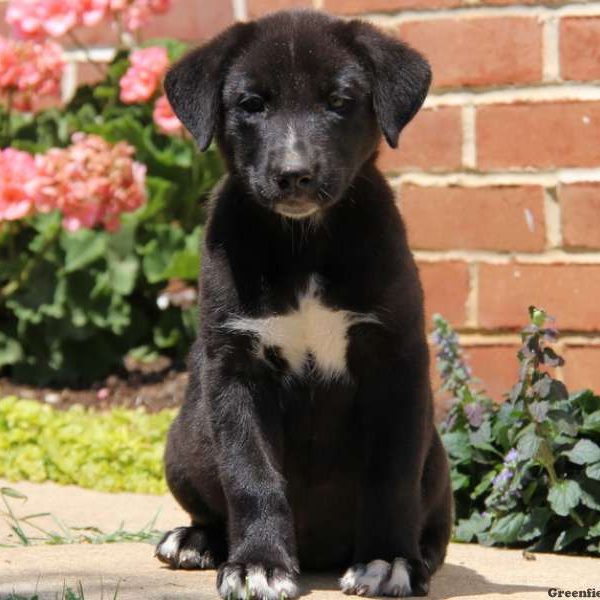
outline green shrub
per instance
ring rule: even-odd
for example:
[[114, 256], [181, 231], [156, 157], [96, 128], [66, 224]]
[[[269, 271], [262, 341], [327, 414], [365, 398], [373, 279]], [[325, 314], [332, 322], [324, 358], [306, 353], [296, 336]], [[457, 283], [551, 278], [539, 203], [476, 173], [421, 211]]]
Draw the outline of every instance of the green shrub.
[[[152, 102], [125, 104], [119, 100], [119, 81], [128, 66], [128, 51], [121, 51], [110, 65], [105, 80], [93, 87], [83, 85], [67, 106], [30, 115], [0, 111], [0, 123], [5, 122], [0, 139], [0, 145], [34, 153], [68, 145], [74, 132], [96, 134], [110, 142], [127, 141], [135, 150], [135, 159], [146, 166], [147, 203], [133, 213], [122, 213], [120, 230], [113, 234], [100, 228], [65, 231], [59, 213], [38, 214], [16, 221], [0, 221], [0, 373], [30, 384], [86, 385], [119, 369], [127, 352], [143, 356], [159, 353], [181, 360], [195, 335], [195, 303], [158, 308], [156, 300], [169, 283], [194, 287], [199, 269], [199, 248], [205, 214], [201, 202], [223, 171], [215, 149], [200, 155], [190, 137], [162, 134], [154, 123]], [[173, 61], [185, 48], [174, 41], [152, 41], [152, 45], [166, 45]]]
[[456, 334], [440, 316], [433, 317], [436, 327], [433, 338], [438, 347], [437, 364], [442, 377], [443, 388], [456, 399], [441, 429], [442, 438], [450, 458], [452, 482], [455, 497], [457, 524], [454, 538], [459, 541], [477, 541], [483, 544], [522, 547], [540, 551], [600, 553], [600, 397], [589, 390], [569, 395], [565, 385], [551, 376], [550, 371], [564, 362], [549, 345], [556, 340], [557, 334], [543, 310], [530, 307], [530, 323], [522, 332], [523, 345], [518, 354], [519, 364], [518, 379], [505, 403], [498, 405], [473, 387], [470, 371], [463, 358]]
[[73, 407], [63, 412], [38, 402], [9, 397], [0, 400], [0, 476], [12, 481], [26, 480], [41, 482], [49, 480], [64, 484], [73, 484], [98, 490], [114, 492], [123, 491], [158, 494], [166, 492], [163, 470], [163, 454], [168, 428], [175, 414], [175, 410], [166, 410], [153, 414], [138, 410], [115, 409], [101, 413], [87, 410], [81, 407]]

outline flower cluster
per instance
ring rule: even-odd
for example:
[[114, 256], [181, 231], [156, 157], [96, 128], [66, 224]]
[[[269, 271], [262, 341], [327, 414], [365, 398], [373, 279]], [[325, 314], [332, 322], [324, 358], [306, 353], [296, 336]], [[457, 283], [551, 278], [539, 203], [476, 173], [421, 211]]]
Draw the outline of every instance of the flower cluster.
[[118, 230], [120, 213], [133, 211], [142, 205], [146, 199], [144, 183], [146, 167], [132, 160], [133, 148], [125, 142], [120, 142], [112, 146], [99, 136], [79, 133], [73, 136], [73, 144], [66, 149], [52, 148], [46, 153], [35, 158], [38, 171], [34, 193], [37, 207], [42, 211], [58, 209], [63, 213], [63, 226], [70, 231], [100, 225], [111, 231]]
[[[120, 98], [123, 103], [130, 104], [149, 101], [160, 90], [162, 79], [169, 65], [168, 53], [164, 47], [148, 47], [133, 51], [129, 58], [130, 66], [120, 81]], [[153, 119], [159, 130], [166, 134], [178, 134], [182, 132], [183, 126], [175, 114], [166, 96], [162, 95], [155, 102], [153, 113]]]
[[34, 158], [28, 153], [19, 151], [12, 148], [0, 149], [0, 222], [20, 219], [27, 216], [33, 212], [34, 206], [33, 198], [28, 189], [28, 184], [36, 177], [36, 167]]
[[0, 94], [10, 95], [12, 103], [15, 107], [21, 110], [30, 110], [34, 98], [42, 96], [58, 96], [60, 92], [60, 87], [64, 66], [61, 47], [53, 42], [36, 43], [32, 42], [20, 42], [0, 37]]
[[154, 95], [159, 88], [169, 63], [168, 55], [166, 49], [162, 47], [149, 47], [133, 51], [129, 58], [130, 66], [120, 81], [120, 99], [127, 104], [147, 101]]
[[10, 0], [7, 10], [6, 19], [13, 29], [14, 34], [19, 38], [39, 40], [48, 37], [59, 37], [69, 33], [76, 26], [94, 26], [106, 18], [120, 19], [127, 30], [134, 31], [146, 25], [153, 15], [168, 12], [172, 0]]
[[111, 232], [119, 228], [121, 213], [135, 210], [145, 202], [145, 166], [132, 160], [133, 148], [124, 142], [111, 145], [99, 136], [78, 133], [73, 136], [73, 144], [66, 149], [52, 148], [46, 153], [35, 157], [9, 148], [0, 153], [0, 220], [15, 220], [27, 216], [35, 211], [46, 212], [57, 209], [63, 213], [63, 227], [69, 230], [102, 226]]

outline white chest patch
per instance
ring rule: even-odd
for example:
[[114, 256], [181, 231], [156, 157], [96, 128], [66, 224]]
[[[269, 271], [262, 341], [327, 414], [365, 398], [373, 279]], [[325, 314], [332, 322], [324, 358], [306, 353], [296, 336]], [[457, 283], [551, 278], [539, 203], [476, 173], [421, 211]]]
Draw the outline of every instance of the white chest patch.
[[348, 329], [353, 325], [359, 323], [379, 323], [378, 319], [373, 315], [329, 308], [322, 302], [316, 280], [312, 278], [306, 290], [298, 299], [298, 308], [288, 313], [269, 316], [261, 318], [235, 318], [227, 321], [226, 327], [231, 330], [241, 331], [255, 334], [258, 338], [257, 354], [263, 357], [265, 348], [274, 347], [279, 351], [293, 373], [301, 375], [310, 356], [321, 375], [329, 379], [343, 377], [346, 373], [346, 355], [348, 343]]

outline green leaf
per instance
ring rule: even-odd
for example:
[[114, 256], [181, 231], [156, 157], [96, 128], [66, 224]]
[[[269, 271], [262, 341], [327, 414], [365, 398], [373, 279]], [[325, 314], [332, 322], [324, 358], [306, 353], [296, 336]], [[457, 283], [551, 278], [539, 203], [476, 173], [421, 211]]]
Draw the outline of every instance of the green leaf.
[[600, 447], [589, 439], [580, 439], [577, 443], [570, 451], [563, 452], [564, 455], [568, 457], [571, 462], [575, 464], [581, 465], [593, 463], [600, 461]]
[[488, 490], [496, 474], [496, 470], [492, 470], [487, 473], [481, 480], [470, 495], [471, 499], [476, 499], [486, 491]]
[[65, 251], [65, 272], [70, 273], [84, 268], [104, 257], [107, 247], [107, 238], [106, 233], [85, 229], [81, 229], [74, 232], [65, 232], [61, 237], [61, 245]]
[[9, 365], [16, 363], [23, 359], [24, 354], [22, 346], [18, 340], [8, 336], [0, 331], [0, 368]]
[[552, 514], [550, 510], [544, 507], [536, 507], [529, 513], [527, 515], [518, 537], [519, 541], [529, 542], [540, 537], [544, 533], [547, 524]]
[[115, 257], [110, 260], [108, 264], [111, 284], [115, 291], [122, 295], [127, 295], [131, 293], [135, 287], [136, 279], [139, 269], [139, 261], [134, 255], [127, 258], [119, 259]]
[[472, 450], [471, 450], [469, 437], [467, 433], [463, 431], [444, 433], [441, 437], [445, 448], [449, 455], [454, 458], [460, 460], [466, 460], [470, 458]]
[[588, 465], [585, 472], [588, 477], [592, 479], [599, 480], [600, 480], [600, 462], [597, 462], [590, 465]]
[[523, 460], [527, 460], [533, 458], [537, 453], [540, 447], [541, 439], [536, 434], [533, 424], [525, 428], [522, 433], [521, 433], [517, 443], [517, 449], [519, 453], [519, 457]]
[[526, 515], [522, 513], [511, 513], [501, 518], [494, 522], [490, 530], [490, 535], [492, 539], [499, 543], [509, 544], [517, 541], [526, 519]]
[[587, 532], [587, 528], [574, 526], [567, 530], [563, 530], [559, 535], [555, 543], [554, 547], [554, 551], [559, 552], [566, 550], [571, 544], [579, 539], [584, 538]]
[[462, 542], [470, 542], [480, 534], [487, 530], [489, 528], [491, 521], [491, 517], [488, 515], [482, 515], [478, 512], [474, 511], [468, 519], [459, 519], [459, 520], [454, 532], [454, 540]]
[[577, 482], [569, 480], [565, 480], [557, 483], [551, 487], [548, 496], [548, 500], [555, 513], [561, 516], [567, 516], [571, 510], [577, 506], [581, 499], [581, 488]]
[[22, 499], [27, 500], [27, 496], [23, 493], [13, 488], [7, 487], [0, 487], [0, 495], [17, 499]]
[[600, 434], [600, 409], [586, 416], [582, 425], [581, 429], [585, 432], [589, 432], [596, 433]]

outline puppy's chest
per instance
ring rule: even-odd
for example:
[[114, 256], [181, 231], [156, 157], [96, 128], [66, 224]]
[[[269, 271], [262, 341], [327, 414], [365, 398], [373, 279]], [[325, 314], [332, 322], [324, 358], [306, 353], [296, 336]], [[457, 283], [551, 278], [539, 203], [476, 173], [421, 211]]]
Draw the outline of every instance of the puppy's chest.
[[323, 299], [322, 289], [315, 278], [311, 278], [307, 287], [298, 294], [297, 307], [282, 313], [267, 314], [258, 318], [237, 317], [227, 320], [226, 327], [230, 330], [251, 334], [255, 337], [254, 352], [263, 361], [296, 375], [302, 375], [309, 369], [317, 371], [319, 375], [327, 379], [336, 379], [347, 375], [347, 356], [350, 328], [359, 323], [379, 323], [375, 315], [334, 308], [327, 305]]

